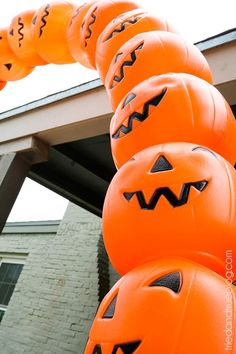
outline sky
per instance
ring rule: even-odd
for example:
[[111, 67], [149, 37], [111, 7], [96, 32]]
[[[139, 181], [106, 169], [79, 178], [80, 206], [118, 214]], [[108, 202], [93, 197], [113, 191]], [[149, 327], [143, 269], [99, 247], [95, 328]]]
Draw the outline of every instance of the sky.
[[[236, 27], [235, 15], [236, 11], [236, 0], [200, 0], [196, 1], [184, 0], [167, 0], [163, 1], [149, 0], [138, 0], [139, 5], [154, 14], [166, 18], [179, 32], [184, 37], [191, 42], [195, 43], [209, 37], [232, 28]], [[50, 65], [38, 67], [28, 76], [21, 80], [13, 82], [9, 82], [6, 86], [0, 93], [0, 112], [2, 112], [57, 92], [69, 88], [98, 77], [96, 71], [86, 69], [77, 63], [69, 65]], [[68, 203], [68, 201], [27, 178], [24, 184], [10, 215], [8, 221], [50, 220], [62, 218]], [[37, 9], [47, 3], [42, 0], [7, 0], [2, 5], [0, 20], [0, 28], [8, 27], [13, 17], [24, 10]], [[83, 4], [83, 1], [72, 1], [78, 5]]]

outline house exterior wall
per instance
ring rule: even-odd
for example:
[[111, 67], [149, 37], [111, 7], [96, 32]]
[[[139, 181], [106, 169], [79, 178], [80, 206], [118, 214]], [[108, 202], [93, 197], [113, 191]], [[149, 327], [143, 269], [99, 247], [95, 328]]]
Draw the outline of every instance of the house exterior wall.
[[0, 325], [0, 354], [19, 354], [23, 353], [40, 354], [62, 354], [71, 353], [82, 354], [85, 346], [90, 326], [102, 295], [101, 291], [107, 291], [111, 284], [102, 287], [101, 267], [113, 273], [110, 281], [115, 282], [116, 276], [109, 263], [105, 251], [98, 253], [98, 249], [101, 245], [101, 219], [73, 204], [69, 204], [68, 208], [56, 234], [40, 235], [14, 235], [4, 234], [0, 236], [0, 253], [9, 253], [28, 254], [24, 267], [6, 312]]

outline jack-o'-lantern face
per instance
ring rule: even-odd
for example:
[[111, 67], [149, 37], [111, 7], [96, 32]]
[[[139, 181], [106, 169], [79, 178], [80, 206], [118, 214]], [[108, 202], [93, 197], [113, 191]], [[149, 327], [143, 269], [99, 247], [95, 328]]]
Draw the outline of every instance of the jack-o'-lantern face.
[[[122, 278], [105, 297], [99, 308], [90, 332], [85, 354], [149, 354], [153, 353], [178, 354], [207, 354], [211, 353], [222, 354], [224, 346], [225, 310], [225, 282], [224, 278], [204, 267], [184, 260], [172, 259], [163, 259], [162, 261], [147, 263], [133, 270]], [[235, 288], [229, 285], [232, 303], [232, 334], [235, 330], [236, 311], [235, 304]], [[235, 351], [236, 340], [233, 339], [231, 354]]]
[[67, 1], [58, 1], [46, 4], [40, 8], [35, 13], [32, 21], [31, 28], [32, 37], [36, 46], [37, 51], [42, 58], [48, 63], [61, 64], [65, 64], [74, 63], [75, 61], [70, 52], [69, 49], [66, 36], [66, 30], [76, 6], [74, 4]]
[[[80, 35], [80, 43], [89, 62], [91, 67], [96, 68], [95, 58], [96, 52], [96, 46], [98, 38], [101, 33], [108, 24], [111, 21], [119, 15], [125, 12], [133, 10], [138, 8], [138, 5], [132, 1], [126, 0], [116, 0], [115, 2], [111, 0], [96, 1], [93, 6], [89, 9], [84, 18], [84, 20], [81, 26]], [[105, 56], [103, 60], [107, 60]]]
[[0, 81], [13, 81], [21, 79], [28, 75], [32, 72], [34, 68], [29, 66], [25, 64], [22, 60], [18, 59], [11, 49], [8, 42], [7, 35], [7, 29], [1, 29], [0, 32], [0, 54], [1, 52], [0, 61]]
[[119, 167], [132, 157], [136, 153], [147, 147], [165, 142], [178, 141], [196, 143], [206, 146], [220, 154], [233, 164], [236, 162], [236, 142], [234, 138], [236, 134], [236, 122], [230, 107], [218, 90], [204, 80], [188, 74], [166, 74], [153, 77], [144, 81], [132, 89], [132, 90], [122, 101], [119, 105], [112, 119], [110, 130], [112, 151], [115, 163]]
[[80, 42], [80, 30], [84, 20], [84, 18], [87, 13], [91, 7], [97, 0], [93, 0], [85, 3], [78, 7], [73, 13], [70, 20], [68, 25], [66, 34], [67, 38], [67, 42], [69, 47], [70, 52], [74, 59], [81, 64], [89, 68], [93, 69], [93, 67], [90, 63], [85, 54], [82, 46]]
[[103, 210], [103, 234], [106, 248], [112, 264], [119, 273], [123, 274], [140, 264], [166, 256], [178, 256], [185, 257], [203, 264], [221, 274], [224, 274], [224, 266], [225, 250], [230, 247], [236, 252], [235, 236], [236, 232], [236, 210], [234, 201], [236, 197], [236, 173], [233, 167], [219, 155], [202, 146], [185, 143], [172, 143], [154, 146], [144, 150], [135, 155], [131, 160], [121, 167], [113, 179], [108, 189]]
[[18, 58], [25, 62], [27, 65], [32, 66], [44, 65], [47, 64], [38, 54], [31, 34], [31, 23], [34, 16], [35, 11], [25, 11], [14, 17], [10, 25], [8, 32], [8, 41], [10, 46], [12, 50]]
[[109, 23], [99, 37], [97, 42], [96, 51], [96, 65], [100, 78], [104, 83], [108, 69], [113, 57], [120, 47], [125, 43], [131, 38], [139, 33], [157, 30], [174, 32], [174, 30], [168, 22], [164, 19], [150, 14], [141, 9], [130, 11], [122, 14]]
[[211, 83], [212, 79], [210, 69], [206, 60], [199, 50], [192, 44], [188, 43], [179, 36], [173, 33], [161, 31], [151, 31], [144, 33], [138, 34], [126, 42], [117, 52], [113, 58], [105, 79], [105, 86], [110, 100], [114, 109], [116, 109], [118, 105], [125, 95], [135, 86], [144, 80], [150, 77], [171, 72], [181, 72], [191, 74], [201, 78]]

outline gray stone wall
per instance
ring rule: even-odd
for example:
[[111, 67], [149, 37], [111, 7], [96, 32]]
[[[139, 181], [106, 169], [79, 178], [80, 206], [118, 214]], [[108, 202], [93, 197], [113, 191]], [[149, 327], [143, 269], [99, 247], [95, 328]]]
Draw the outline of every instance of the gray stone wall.
[[109, 262], [109, 273], [110, 285], [110, 289], [120, 278], [120, 277], [116, 271], [115, 270]]
[[23, 353], [38, 354], [82, 354], [91, 324], [98, 305], [98, 257], [97, 253], [99, 237], [101, 230], [101, 219], [70, 203], [64, 218], [60, 225], [56, 236], [51, 235], [33, 238], [25, 235], [17, 236], [0, 236], [0, 252], [10, 252], [29, 253], [28, 257], [0, 327], [0, 354], [19, 354]]
[[13, 255], [16, 254], [23, 254], [27, 256], [30, 252], [39, 248], [43, 248], [47, 246], [50, 241], [55, 238], [56, 234], [51, 233], [51, 234], [43, 234], [38, 233], [37, 235], [27, 234], [9, 234], [5, 233], [0, 235], [0, 254], [5, 254], [7, 255], [8, 253]]

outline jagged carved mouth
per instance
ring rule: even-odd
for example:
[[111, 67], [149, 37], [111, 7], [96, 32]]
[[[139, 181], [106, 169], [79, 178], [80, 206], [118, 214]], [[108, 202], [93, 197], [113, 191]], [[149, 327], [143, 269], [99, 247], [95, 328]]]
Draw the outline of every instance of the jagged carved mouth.
[[[109, 88], [112, 89], [124, 79], [125, 75], [125, 69], [129, 67], [133, 66], [137, 59], [137, 57], [143, 47], [144, 43], [145, 42], [141, 42], [133, 51], [126, 56], [124, 61], [123, 62], [120, 67], [115, 74], [110, 84]], [[117, 62], [117, 60], [119, 60], [123, 53], [118, 52], [115, 58], [115, 62]]]
[[207, 187], [208, 183], [206, 180], [201, 180], [201, 181], [185, 183], [182, 186], [181, 191], [178, 197], [169, 187], [165, 187], [157, 188], [153, 193], [149, 201], [146, 200], [145, 196], [143, 191], [127, 192], [122, 193], [124, 197], [129, 203], [135, 196], [141, 209], [150, 210], [154, 210], [156, 207], [162, 195], [168, 201], [171, 206], [175, 208], [185, 205], [188, 201], [191, 188], [195, 188], [197, 190], [201, 192]]
[[[87, 47], [88, 43], [88, 42], [92, 36], [92, 27], [96, 21], [97, 18], [95, 14], [98, 8], [99, 7], [95, 7], [95, 8], [92, 13], [91, 16], [90, 22], [88, 24], [87, 29], [87, 33], [85, 37], [85, 47]], [[85, 23], [83, 21], [82, 28], [83, 28]]]
[[[141, 343], [141, 341], [133, 341], [135, 342], [131, 342], [122, 344], [115, 345], [111, 354], [115, 354], [119, 352], [120, 353], [126, 354], [130, 354], [135, 353], [136, 349], [138, 348]], [[93, 354], [102, 354], [102, 348], [100, 345], [96, 345], [92, 353]]]
[[144, 15], [139, 15], [141, 16], [134, 16], [129, 19], [128, 19], [121, 23], [113, 30], [112, 31], [106, 38], [103, 42], [105, 42], [119, 34], [125, 30], [132, 25], [133, 25], [139, 21], [143, 16]]
[[[148, 101], [144, 103], [141, 113], [136, 111], [131, 114], [120, 126], [112, 136], [113, 139], [118, 139], [127, 134], [133, 131], [134, 128], [136, 127], [148, 118], [151, 112], [151, 110], [150, 112], [151, 106], [156, 107], [158, 106], [164, 97], [167, 91], [167, 88], [164, 88], [161, 93], [155, 96]], [[127, 97], [125, 101], [124, 106], [128, 103], [134, 98], [137, 96], [132, 93], [130, 93]]]
[[45, 18], [49, 16], [49, 12], [50, 4], [47, 4], [44, 10], [44, 14], [41, 19], [42, 25], [40, 26], [39, 37], [39, 39], [42, 35], [44, 31], [44, 27], [47, 25], [47, 21], [48, 20]]

